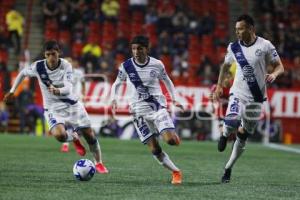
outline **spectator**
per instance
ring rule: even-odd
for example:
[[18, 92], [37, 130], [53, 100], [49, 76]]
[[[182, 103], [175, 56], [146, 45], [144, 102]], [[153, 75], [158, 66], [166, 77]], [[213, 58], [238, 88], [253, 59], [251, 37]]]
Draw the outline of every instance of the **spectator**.
[[209, 11], [205, 11], [203, 16], [201, 20], [200, 21], [200, 33], [201, 35], [210, 34], [212, 33], [215, 27], [215, 19], [211, 14]]
[[58, 24], [60, 29], [63, 30], [70, 30], [73, 26], [73, 22], [71, 18], [70, 9], [67, 4], [63, 3], [61, 3], [60, 6], [60, 12], [58, 18]]
[[129, 0], [129, 5], [131, 12], [135, 12], [135, 11], [144, 13], [146, 12], [146, 8], [148, 4], [148, 0]]
[[30, 134], [35, 135], [36, 133], [36, 129], [37, 121], [40, 120], [41, 120], [42, 124], [42, 131], [44, 136], [46, 132], [45, 125], [44, 110], [41, 106], [34, 104], [30, 104], [26, 107], [25, 114], [25, 115], [27, 123], [29, 130], [28, 130]]
[[163, 30], [171, 31], [172, 27], [171, 19], [174, 14], [176, 9], [175, 5], [172, 1], [168, 0], [163, 0], [162, 2], [158, 4], [158, 9], [157, 7], [158, 15], [158, 20], [157, 25], [158, 33], [159, 33]]
[[173, 47], [172, 49], [173, 44], [172, 39], [172, 38], [169, 33], [168, 31], [164, 30], [159, 34], [158, 42], [157, 53], [159, 55], [170, 55], [172, 52]]
[[156, 5], [151, 5], [147, 10], [147, 12], [145, 16], [145, 23], [148, 24], [156, 24], [157, 20], [158, 22], [158, 17], [157, 12], [155, 6]]
[[0, 26], [0, 49], [7, 49], [9, 46], [9, 41], [8, 43], [9, 38], [5, 31], [5, 30], [4, 26]]
[[23, 34], [23, 27], [24, 19], [22, 15], [16, 10], [12, 9], [6, 15], [6, 23], [8, 28], [9, 34], [10, 42], [15, 49], [15, 53], [18, 55], [20, 53], [21, 47], [21, 38]]
[[96, 41], [91, 41], [84, 46], [82, 50], [82, 55], [83, 63], [87, 68], [87, 73], [93, 73], [98, 67], [98, 60], [100, 57], [102, 53], [102, 49], [101, 48], [97, 43]]
[[104, 0], [101, 5], [101, 10], [106, 20], [116, 23], [119, 13], [120, 6], [118, 1], [114, 0]]
[[115, 41], [115, 51], [118, 55], [119, 53], [125, 55], [127, 56], [125, 57], [129, 57], [129, 55], [128, 50], [127, 50], [129, 46], [129, 42], [127, 38], [125, 37], [123, 32], [121, 31], [120, 30], [117, 34], [117, 37]]
[[189, 20], [185, 13], [181, 11], [179, 11], [174, 15], [173, 15], [172, 19], [173, 31], [175, 32], [185, 30], [189, 23]]
[[23, 133], [28, 132], [28, 129], [27, 131], [26, 126], [28, 126], [30, 122], [28, 118], [26, 117], [27, 113], [27, 106], [33, 103], [33, 93], [29, 88], [27, 84], [25, 84], [24, 83], [23, 88], [22, 92], [19, 95], [17, 99], [19, 109], [20, 127], [20, 132]]
[[57, 0], [47, 0], [43, 1], [43, 12], [45, 21], [47, 21], [49, 19], [53, 19], [57, 20], [57, 19], [59, 15], [59, 4]]

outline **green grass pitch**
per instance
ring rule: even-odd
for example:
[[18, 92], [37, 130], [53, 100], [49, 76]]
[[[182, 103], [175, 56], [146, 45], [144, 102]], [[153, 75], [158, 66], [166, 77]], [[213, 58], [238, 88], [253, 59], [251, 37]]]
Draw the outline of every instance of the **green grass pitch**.
[[[73, 146], [70, 153], [59, 153], [60, 144], [53, 137], [40, 137], [6, 134], [0, 134], [0, 200], [7, 200], [13, 199], [20, 200], [39, 199], [60, 200], [121, 199], [133, 200], [138, 199], [142, 200], [191, 199], [231, 199], [260, 199], [264, 200], [289, 199], [300, 199], [300, 154], [284, 152], [267, 148], [259, 144], [250, 143], [242, 156], [233, 170], [232, 182], [228, 184], [220, 184], [220, 178], [223, 172], [222, 168], [229, 155], [230, 147], [223, 154], [216, 151], [216, 143], [208, 142], [183, 141], [180, 147], [172, 147], [162, 143], [163, 148], [171, 158], [183, 171], [183, 184], [179, 186], [170, 185], [170, 172], [161, 166], [153, 159], [146, 146], [142, 145], [138, 140], [124, 141], [113, 139], [100, 139], [104, 161], [110, 171], [107, 175], [96, 174], [90, 182], [76, 182], [72, 172], [73, 164], [80, 158], [74, 151]], [[89, 153], [85, 158], [92, 158]]]

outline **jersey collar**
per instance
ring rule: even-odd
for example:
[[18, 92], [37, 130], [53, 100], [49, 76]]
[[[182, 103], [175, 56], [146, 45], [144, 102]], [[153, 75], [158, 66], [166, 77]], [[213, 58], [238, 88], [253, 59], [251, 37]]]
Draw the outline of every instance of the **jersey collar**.
[[150, 57], [148, 56], [146, 63], [141, 65], [136, 62], [134, 58], [133, 59], [134, 64], [137, 66], [142, 68], [149, 64], [150, 61]]
[[242, 46], [247, 47], [249, 47], [255, 44], [258, 38], [257, 35], [255, 39], [252, 43], [251, 43], [248, 45], [246, 45], [241, 39], [239, 42]]
[[61, 59], [59, 58], [57, 66], [53, 69], [50, 69], [48, 65], [46, 60], [45, 59], [45, 64], [48, 70], [53, 71], [57, 69], [61, 64]]

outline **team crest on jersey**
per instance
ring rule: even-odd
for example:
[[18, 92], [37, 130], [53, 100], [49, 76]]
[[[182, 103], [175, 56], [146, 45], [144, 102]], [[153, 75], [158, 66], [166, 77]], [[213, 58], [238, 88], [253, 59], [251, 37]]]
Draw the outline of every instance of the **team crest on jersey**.
[[155, 70], [151, 70], [150, 75], [150, 77], [154, 77], [153, 78], [157, 77], [157, 72]]
[[41, 78], [44, 79], [48, 76], [45, 74], [41, 74]]
[[243, 70], [243, 72], [244, 78], [245, 78], [247, 82], [254, 82], [255, 80], [254, 73], [254, 69], [249, 65], [245, 65], [242, 70]]
[[256, 57], [257, 56], [261, 56], [262, 54], [262, 50], [261, 49], [257, 49], [255, 52]]

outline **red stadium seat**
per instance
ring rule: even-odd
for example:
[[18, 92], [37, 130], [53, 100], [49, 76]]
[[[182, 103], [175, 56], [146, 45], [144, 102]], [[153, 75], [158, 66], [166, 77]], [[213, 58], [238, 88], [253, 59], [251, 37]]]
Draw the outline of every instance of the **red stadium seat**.
[[8, 56], [8, 52], [4, 49], [0, 49], [0, 62], [2, 62], [6, 64], [7, 64], [9, 55]]

